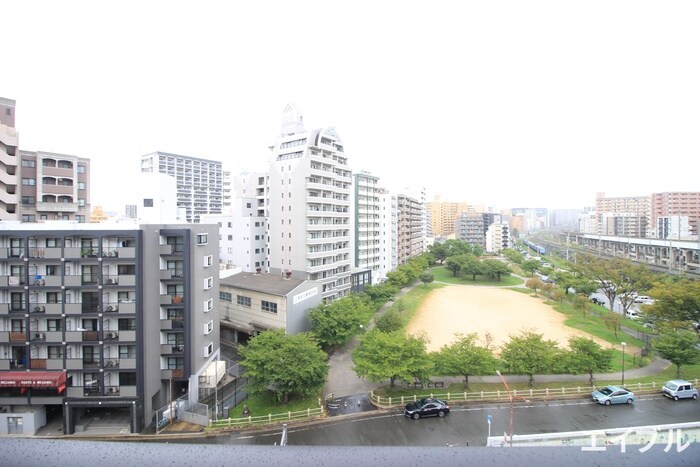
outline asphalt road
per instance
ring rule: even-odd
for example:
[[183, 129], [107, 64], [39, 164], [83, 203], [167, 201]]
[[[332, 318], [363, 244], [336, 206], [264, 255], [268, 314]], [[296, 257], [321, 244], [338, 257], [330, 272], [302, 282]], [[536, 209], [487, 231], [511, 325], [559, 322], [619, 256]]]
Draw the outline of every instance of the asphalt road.
[[[509, 431], [509, 404], [501, 404], [453, 406], [450, 414], [444, 418], [407, 419], [400, 410], [389, 412], [375, 412], [365, 418], [339, 417], [323, 424], [291, 427], [288, 431], [288, 445], [328, 446], [485, 446], [489, 430], [487, 421], [488, 415], [492, 416], [491, 434], [495, 436]], [[601, 406], [589, 400], [537, 402], [515, 402], [513, 413], [513, 434], [530, 434], [617, 428], [700, 421], [700, 401], [687, 400], [675, 402], [656, 395], [640, 397], [634, 405]], [[219, 437], [211, 443], [270, 445], [279, 443], [281, 430], [264, 433]]]

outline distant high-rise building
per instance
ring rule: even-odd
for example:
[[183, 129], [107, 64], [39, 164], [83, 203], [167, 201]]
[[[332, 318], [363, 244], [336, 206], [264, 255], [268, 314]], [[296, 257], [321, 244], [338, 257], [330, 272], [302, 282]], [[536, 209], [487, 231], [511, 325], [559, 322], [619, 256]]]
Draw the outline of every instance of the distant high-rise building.
[[371, 283], [376, 283], [380, 279], [381, 259], [381, 222], [380, 189], [378, 185], [379, 178], [366, 172], [361, 172], [354, 175], [355, 182], [354, 186], [355, 190], [354, 203], [355, 212], [354, 221], [355, 225], [354, 242], [355, 266], [360, 269], [371, 270]]
[[70, 220], [82, 223], [89, 222], [91, 210], [90, 203], [90, 159], [69, 155], [37, 151], [30, 151], [20, 150], [21, 165], [20, 174], [22, 180], [21, 195], [21, 203], [19, 209], [20, 219], [24, 222], [31, 222], [51, 220]]
[[402, 194], [397, 194], [397, 259], [398, 265], [406, 264], [409, 259], [419, 255], [425, 251], [425, 215], [424, 202], [416, 198]]
[[340, 137], [333, 126], [309, 131], [304, 128], [303, 117], [295, 105], [290, 104], [285, 108], [281, 132], [271, 148], [272, 153], [266, 197], [269, 232], [269, 271], [273, 274], [287, 274], [302, 279], [321, 282], [323, 302], [332, 301], [349, 293], [353, 266], [351, 210], [352, 176]]
[[666, 192], [662, 193], [652, 193], [651, 198], [651, 225], [658, 226], [658, 220], [661, 217], [678, 216], [687, 216], [688, 220], [688, 237], [698, 238], [700, 234], [698, 227], [700, 216], [700, 192]]
[[598, 218], [599, 234], [613, 236], [620, 236], [642, 238], [647, 237], [647, 231], [651, 218], [651, 207], [650, 196], [622, 197], [606, 198], [604, 193], [597, 193], [596, 200], [596, 211]]
[[427, 216], [428, 220], [428, 236], [448, 238], [454, 236], [456, 231], [456, 222], [461, 213], [466, 212], [474, 212], [466, 202], [445, 202], [440, 200], [438, 196], [432, 201], [426, 203]]
[[222, 162], [161, 152], [155, 152], [141, 157], [141, 172], [159, 172], [175, 177], [177, 194], [177, 208], [184, 208], [187, 222], [194, 223], [200, 222], [200, 216], [204, 214], [221, 214], [223, 210], [224, 193], [223, 188], [224, 180]]

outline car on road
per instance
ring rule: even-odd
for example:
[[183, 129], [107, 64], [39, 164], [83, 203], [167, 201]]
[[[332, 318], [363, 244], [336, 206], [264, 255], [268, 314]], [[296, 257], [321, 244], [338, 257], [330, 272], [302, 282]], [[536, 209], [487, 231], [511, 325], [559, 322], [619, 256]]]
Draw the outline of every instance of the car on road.
[[405, 416], [416, 420], [423, 417], [437, 416], [442, 418], [449, 413], [450, 409], [447, 403], [439, 399], [427, 397], [410, 403], [405, 406], [404, 413]]
[[634, 393], [623, 387], [617, 386], [607, 386], [592, 392], [592, 398], [596, 403], [607, 405], [624, 403], [629, 404], [633, 403], [636, 399]]
[[686, 380], [682, 380], [671, 380], [666, 382], [662, 388], [662, 394], [665, 396], [677, 401], [682, 398], [691, 398], [697, 401], [698, 395], [698, 390], [692, 386], [694, 385]]

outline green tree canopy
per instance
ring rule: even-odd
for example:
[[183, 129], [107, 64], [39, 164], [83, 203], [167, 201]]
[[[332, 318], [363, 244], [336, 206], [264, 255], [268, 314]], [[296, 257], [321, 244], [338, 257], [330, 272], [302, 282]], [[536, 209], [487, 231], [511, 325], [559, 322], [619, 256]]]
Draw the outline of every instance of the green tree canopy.
[[485, 259], [481, 261], [482, 265], [482, 270], [491, 277], [499, 281], [501, 280], [501, 276], [505, 275], [509, 275], [511, 273], [510, 269], [507, 264], [502, 261], [493, 259]]
[[612, 350], [603, 348], [596, 342], [590, 338], [578, 336], [573, 336], [569, 338], [569, 349], [565, 356], [565, 369], [573, 374], [587, 373], [589, 376], [589, 384], [593, 386], [593, 374], [599, 372], [603, 372], [611, 368], [612, 356]]
[[372, 308], [367, 296], [362, 294], [352, 294], [328, 304], [322, 304], [312, 309], [309, 314], [309, 318], [312, 328], [312, 332], [324, 349], [330, 349], [344, 345], [358, 332], [360, 325], [365, 324], [372, 312]]
[[652, 288], [649, 293], [655, 300], [654, 304], [644, 306], [645, 317], [655, 324], [666, 324], [676, 328], [687, 328], [694, 323], [700, 322], [700, 281], [683, 279], [677, 282], [667, 281]]
[[682, 365], [688, 365], [696, 363], [700, 361], [700, 350], [696, 347], [698, 344], [698, 336], [695, 331], [680, 329], [675, 329], [666, 328], [659, 335], [652, 340], [652, 345], [659, 353], [664, 358], [676, 365], [676, 376], [681, 377], [680, 369]]
[[414, 377], [422, 381], [430, 378], [432, 370], [432, 360], [428, 358], [426, 347], [426, 337], [406, 336], [402, 331], [398, 331], [386, 333], [373, 329], [360, 338], [360, 343], [352, 354], [352, 359], [355, 365], [354, 369], [358, 376], [365, 378], [369, 381], [377, 383], [390, 380], [390, 388], [394, 389], [396, 380], [411, 381]]
[[491, 374], [495, 372], [495, 358], [491, 350], [485, 347], [478, 345], [477, 333], [465, 334], [456, 334], [457, 339], [451, 344], [442, 347], [436, 357], [436, 372], [442, 375], [455, 376], [460, 375], [465, 377], [465, 387], [468, 388], [469, 380], [468, 382], [469, 375], [478, 375]]
[[539, 373], [544, 374], [549, 373], [553, 370], [555, 362], [555, 358], [559, 351], [557, 342], [552, 340], [544, 340], [543, 335], [530, 331], [523, 331], [518, 335], [511, 335], [509, 340], [503, 347], [501, 353], [501, 359], [510, 373], [527, 374], [529, 378], [529, 386], [532, 386], [534, 382], [534, 375]]
[[263, 394], [269, 391], [274, 393], [278, 401], [287, 404], [292, 394], [309, 395], [321, 391], [328, 377], [327, 355], [319, 347], [315, 339], [308, 333], [302, 333], [295, 335], [286, 335], [283, 330], [272, 330], [263, 332], [249, 340], [248, 344], [239, 348], [239, 353], [242, 358], [241, 365], [245, 370], [244, 375], [249, 379], [247, 389], [252, 394]]
[[428, 272], [424, 272], [420, 274], [419, 278], [425, 285], [434, 281], [434, 276], [432, 273]]

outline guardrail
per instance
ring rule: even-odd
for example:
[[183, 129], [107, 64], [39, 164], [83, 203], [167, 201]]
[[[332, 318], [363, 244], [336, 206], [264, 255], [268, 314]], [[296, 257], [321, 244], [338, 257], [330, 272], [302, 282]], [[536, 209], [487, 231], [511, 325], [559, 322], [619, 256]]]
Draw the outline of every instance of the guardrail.
[[250, 416], [238, 418], [233, 418], [214, 420], [209, 420], [209, 429], [215, 429], [234, 428], [258, 424], [262, 425], [299, 420], [307, 420], [315, 418], [320, 418], [325, 416], [325, 411], [323, 407], [308, 409], [300, 411], [265, 415], [261, 416]]
[[[511, 396], [515, 399], [524, 400], [522, 399], [533, 400], [571, 398], [586, 396], [590, 396], [593, 390], [603, 386], [579, 386], [571, 387], [512, 390], [510, 396], [507, 390], [466, 392], [428, 393], [392, 397], [380, 396], [371, 391], [369, 396], [371, 403], [380, 408], [388, 408], [404, 405], [424, 397], [432, 397], [448, 401], [462, 401], [466, 402], [473, 401], [509, 401]], [[625, 385], [626, 388], [638, 394], [660, 392], [661, 388], [665, 382], [653, 382], [649, 383], [636, 383]], [[697, 387], [698, 379], [692, 381]]]

